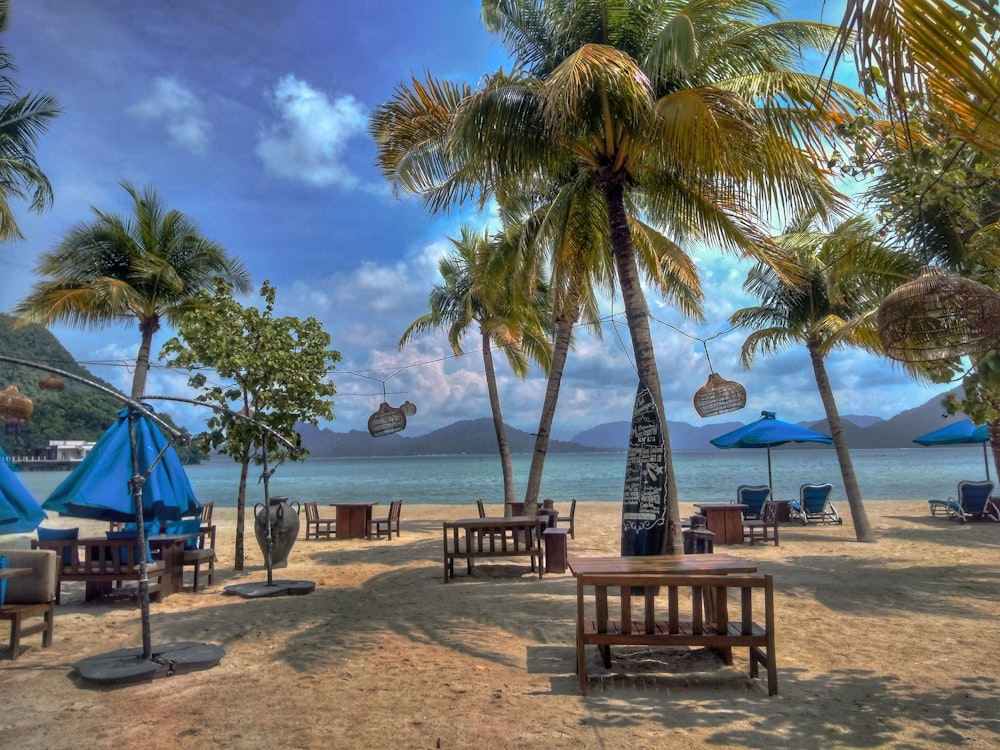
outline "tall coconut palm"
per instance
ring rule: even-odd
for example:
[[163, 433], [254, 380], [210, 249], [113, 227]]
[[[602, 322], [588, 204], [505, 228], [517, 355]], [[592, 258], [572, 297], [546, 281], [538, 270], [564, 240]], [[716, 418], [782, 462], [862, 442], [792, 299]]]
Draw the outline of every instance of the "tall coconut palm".
[[[489, 28], [499, 34], [517, 64], [514, 73], [497, 72], [466, 97], [460, 87], [442, 87], [455, 111], [449, 123], [447, 107], [425, 108], [427, 119], [404, 119], [410, 106], [425, 104], [433, 86], [398, 87], [394, 101], [377, 110], [372, 125], [384, 174], [397, 186], [422, 195], [435, 211], [474, 192], [503, 198], [540, 173], [572, 180], [582, 174], [601, 194], [618, 285], [623, 298], [639, 378], [649, 388], [665, 428], [666, 418], [629, 214], [640, 217], [673, 242], [698, 241], [780, 263], [767, 236], [765, 217], [779, 207], [827, 209], [838, 200], [816, 164], [836, 124], [865, 106], [864, 99], [843, 87], [831, 86], [826, 97], [816, 78], [793, 69], [802, 49], [829, 47], [836, 29], [820, 24], [789, 22], [759, 23], [772, 17], [773, 5], [765, 0], [674, 1], [622, 3], [618, 0], [483, 0], [483, 15]], [[664, 430], [668, 527], [667, 552], [680, 552], [679, 508], [668, 435]], [[431, 131], [444, 135], [443, 143], [422, 136]]]
[[828, 354], [835, 348], [850, 346], [874, 353], [881, 351], [874, 314], [882, 297], [895, 286], [911, 277], [915, 267], [912, 257], [885, 247], [869, 220], [851, 217], [827, 232], [817, 226], [813, 216], [805, 214], [795, 218], [784, 235], [776, 238], [777, 243], [798, 260], [805, 280], [790, 285], [765, 264], [757, 264], [748, 275], [744, 288], [762, 301], [761, 305], [737, 310], [730, 319], [734, 325], [754, 330], [743, 343], [741, 358], [748, 368], [758, 355], [775, 354], [795, 344], [803, 344], [808, 353], [835, 447], [858, 542], [876, 542], [876, 536], [869, 523], [847, 445], [825, 361]]
[[96, 220], [74, 226], [55, 248], [42, 254], [35, 269], [43, 279], [33, 285], [31, 293], [14, 307], [20, 324], [65, 322], [84, 327], [102, 327], [135, 319], [141, 336], [130, 396], [136, 400], [144, 394], [153, 337], [165, 321], [176, 326], [184, 312], [198, 304], [198, 291], [211, 289], [218, 278], [240, 293], [250, 292], [250, 277], [241, 261], [228, 255], [222, 246], [201, 236], [195, 223], [176, 210], [165, 210], [153, 187], [140, 192], [128, 182], [122, 183], [135, 208], [132, 216], [109, 214], [92, 207]]
[[525, 273], [525, 268], [509, 248], [499, 250], [487, 232], [479, 234], [463, 226], [460, 239], [452, 240], [456, 252], [439, 260], [439, 270], [444, 282], [435, 286], [429, 296], [430, 311], [413, 321], [403, 334], [399, 343], [401, 349], [416, 334], [447, 327], [449, 343], [456, 354], [463, 354], [462, 338], [474, 324], [479, 327], [486, 380], [503, 472], [505, 505], [516, 501], [513, 471], [501, 407], [492, 350], [494, 344], [501, 348], [515, 376], [526, 377], [532, 360], [547, 368], [551, 361], [551, 350], [547, 335], [547, 326], [550, 310], [546, 286], [532, 273]]
[[953, 135], [987, 154], [1000, 152], [1000, 57], [997, 52], [1000, 44], [1000, 13], [995, 0], [848, 0], [841, 26], [842, 30], [836, 50], [853, 49], [862, 83], [873, 93], [882, 95], [891, 118], [905, 126], [914, 103], [928, 107], [939, 124]]
[[[60, 109], [55, 99], [49, 95], [19, 94], [17, 86], [10, 74], [16, 70], [10, 55], [5, 49], [0, 48], [0, 243], [22, 237], [10, 205], [11, 197], [29, 200], [30, 210], [41, 211], [51, 205], [53, 195], [50, 182], [39, 166], [34, 153], [38, 139], [47, 129], [49, 122], [60, 113]], [[0, 0], [0, 32], [6, 31], [9, 18], [9, 0]]]

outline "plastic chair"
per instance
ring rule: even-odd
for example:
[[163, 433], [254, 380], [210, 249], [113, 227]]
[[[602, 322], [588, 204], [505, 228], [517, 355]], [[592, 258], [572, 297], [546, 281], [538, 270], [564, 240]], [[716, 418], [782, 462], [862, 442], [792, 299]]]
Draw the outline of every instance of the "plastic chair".
[[757, 486], [741, 485], [737, 487], [737, 497], [735, 501], [738, 504], [743, 504], [747, 506], [743, 511], [743, 516], [744, 520], [759, 520], [762, 516], [762, 512], [765, 502], [769, 499], [771, 491], [769, 487], [763, 485]]
[[842, 524], [843, 521], [829, 499], [833, 488], [830, 483], [824, 484], [804, 484], [800, 486], [800, 496], [799, 501], [792, 501], [790, 508], [790, 518], [799, 520], [803, 525], [810, 523], [831, 523]]
[[963, 481], [958, 484], [958, 500], [948, 499], [948, 518], [956, 519], [963, 523], [970, 519], [991, 520], [1000, 521], [1000, 510], [990, 496], [994, 488], [994, 483], [990, 481]]

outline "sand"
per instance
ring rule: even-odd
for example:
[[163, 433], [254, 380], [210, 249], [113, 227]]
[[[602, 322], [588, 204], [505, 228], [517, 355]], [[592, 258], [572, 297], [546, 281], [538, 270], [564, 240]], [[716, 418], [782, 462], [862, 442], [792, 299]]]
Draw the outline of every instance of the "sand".
[[[475, 506], [403, 506], [402, 539], [298, 541], [279, 577], [316, 581], [314, 594], [251, 601], [224, 594], [224, 585], [264, 579], [261, 554], [250, 536], [246, 571], [234, 572], [235, 509], [216, 509], [219, 560], [217, 582], [205, 592], [176, 594], [152, 606], [153, 643], [198, 640], [223, 645], [226, 657], [213, 669], [126, 687], [94, 687], [79, 681], [71, 665], [83, 657], [141, 644], [140, 620], [134, 604], [84, 603], [82, 584], [65, 585], [51, 649], [34, 646], [15, 662], [0, 660], [0, 748], [581, 748], [853, 748], [994, 747], [1000, 744], [1000, 661], [998, 617], [1000, 525], [984, 521], [962, 525], [930, 516], [923, 502], [876, 502], [867, 508], [880, 543], [856, 544], [846, 507], [844, 526], [782, 526], [781, 546], [725, 547], [776, 577], [778, 696], [768, 698], [765, 682], [748, 678], [744, 650], [729, 668], [708, 655], [694, 654], [679, 673], [656, 676], [617, 662], [609, 675], [591, 653], [592, 692], [579, 697], [574, 672], [575, 587], [571, 574], [548, 574], [540, 581], [519, 564], [479, 565], [475, 576], [443, 584], [440, 520], [475, 514]], [[570, 555], [617, 554], [620, 506], [613, 503], [580, 503]], [[3, 546], [28, 544], [22, 537], [3, 540]]]

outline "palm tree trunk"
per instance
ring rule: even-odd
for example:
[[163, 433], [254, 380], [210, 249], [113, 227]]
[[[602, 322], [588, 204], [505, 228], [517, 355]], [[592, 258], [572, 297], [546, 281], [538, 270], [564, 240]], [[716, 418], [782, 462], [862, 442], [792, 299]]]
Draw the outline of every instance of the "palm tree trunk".
[[131, 398], [138, 401], [144, 393], [148, 374], [152, 339], [159, 328], [159, 321], [157, 317], [147, 319], [140, 319], [139, 324], [141, 335], [141, 343], [138, 351], [131, 392]]
[[510, 504], [516, 501], [512, 463], [502, 415], [489, 335], [484, 332], [482, 336], [483, 340], [483, 356], [490, 403], [497, 439], [503, 473], [505, 508], [505, 515], [509, 514], [511, 508]]
[[808, 343], [807, 347], [809, 352], [819, 392], [823, 403], [837, 456], [858, 542], [872, 543], [877, 542], [877, 537], [870, 525], [857, 482], [851, 458], [844, 434], [842, 423], [825, 366], [824, 357], [817, 350], [813, 343]]
[[666, 537], [666, 554], [683, 554], [676, 480], [672, 465], [672, 458], [666, 416], [648, 320], [648, 310], [640, 282], [633, 245], [625, 211], [623, 187], [618, 182], [604, 185], [609, 217], [611, 244], [631, 338], [638, 375], [650, 390], [660, 418], [664, 445], [664, 466], [668, 529]]
[[547, 385], [538, 426], [525, 494], [525, 513], [531, 515], [536, 512], [539, 492], [552, 424], [560, 391], [562, 377], [572, 338], [573, 326], [577, 318], [578, 308], [571, 315], [559, 316], [555, 322], [553, 354], [547, 380]]

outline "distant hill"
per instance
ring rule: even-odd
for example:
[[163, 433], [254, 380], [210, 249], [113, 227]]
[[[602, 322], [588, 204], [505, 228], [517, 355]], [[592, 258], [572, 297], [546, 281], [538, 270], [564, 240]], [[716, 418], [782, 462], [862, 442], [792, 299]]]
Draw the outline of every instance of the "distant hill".
[[[842, 415], [848, 446], [854, 448], [914, 448], [913, 438], [946, 425], [948, 421], [942, 417], [944, 410], [940, 404], [942, 396], [936, 396], [920, 406], [903, 412], [887, 420], [878, 417], [858, 415]], [[711, 439], [756, 420], [755, 417], [739, 421], [716, 423], [710, 425], [698, 426], [683, 422], [668, 422], [671, 446], [676, 451], [712, 450]], [[574, 435], [572, 441], [586, 446], [608, 450], [627, 450], [630, 423], [623, 421], [602, 424]], [[805, 426], [829, 434], [828, 424], [826, 419], [814, 422], [801, 422]], [[956, 421], [965, 415], [960, 414], [947, 418]]]
[[[339, 433], [305, 424], [295, 426], [302, 438], [302, 443], [314, 457], [330, 457], [402, 456], [464, 454], [476, 455], [497, 453], [496, 435], [492, 418], [460, 421], [422, 436], [407, 437], [402, 432], [374, 439], [369, 433], [355, 430], [345, 433]], [[534, 448], [535, 435], [507, 426], [506, 432], [511, 454], [530, 453]], [[571, 442], [551, 440], [548, 449], [553, 453], [598, 450], [594, 447]]]

